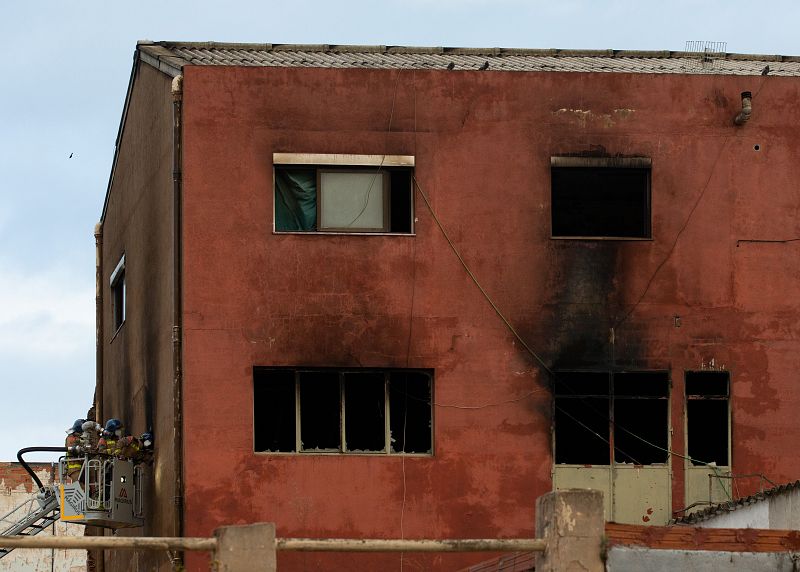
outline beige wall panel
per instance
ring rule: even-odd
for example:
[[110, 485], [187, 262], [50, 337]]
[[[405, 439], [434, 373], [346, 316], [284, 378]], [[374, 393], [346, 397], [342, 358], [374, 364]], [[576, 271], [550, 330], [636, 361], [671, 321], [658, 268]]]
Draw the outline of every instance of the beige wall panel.
[[669, 466], [651, 466], [641, 467], [616, 465], [613, 470], [613, 487], [614, 491], [613, 506], [613, 518], [614, 522], [644, 525], [665, 525], [671, 517], [671, 504], [670, 489], [671, 483]]
[[606, 520], [610, 520], [612, 507], [611, 502], [612, 497], [611, 492], [611, 473], [609, 467], [555, 466], [553, 473], [553, 486], [554, 490], [574, 489], [589, 489], [598, 490], [603, 492], [605, 516]]

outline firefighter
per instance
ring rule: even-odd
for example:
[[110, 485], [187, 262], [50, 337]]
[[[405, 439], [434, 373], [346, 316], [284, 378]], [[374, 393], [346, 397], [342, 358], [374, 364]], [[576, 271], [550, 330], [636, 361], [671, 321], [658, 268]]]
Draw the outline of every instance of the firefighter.
[[103, 428], [101, 425], [92, 420], [88, 420], [83, 423], [82, 428], [81, 443], [85, 453], [97, 453], [99, 449], [99, 438]]
[[128, 436], [124, 436], [119, 438], [116, 445], [116, 451], [115, 455], [124, 459], [133, 460], [137, 458], [141, 449], [141, 442], [135, 437], [130, 435]]
[[76, 482], [81, 471], [83, 462], [80, 457], [82, 456], [81, 441], [82, 426], [85, 421], [84, 419], [79, 419], [74, 422], [72, 427], [67, 430], [67, 435], [65, 442], [67, 465], [67, 475], [72, 482]]
[[103, 433], [103, 435], [98, 444], [99, 452], [114, 456], [118, 455], [119, 451], [118, 442], [123, 436], [124, 430], [124, 425], [119, 419], [111, 418], [106, 423]]
[[144, 432], [140, 438], [141, 448], [135, 460], [138, 463], [152, 464], [153, 458], [153, 452], [154, 438], [152, 432]]

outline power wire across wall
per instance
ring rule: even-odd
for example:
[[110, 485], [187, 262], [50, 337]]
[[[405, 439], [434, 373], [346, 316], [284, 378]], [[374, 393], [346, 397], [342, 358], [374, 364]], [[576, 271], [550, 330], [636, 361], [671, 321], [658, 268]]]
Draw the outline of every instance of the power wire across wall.
[[[472, 281], [501, 320], [522, 346], [539, 364], [544, 371], [554, 380], [555, 376], [554, 372], [520, 335], [489, 295], [470, 268], [449, 236], [433, 208], [427, 196], [415, 176], [412, 175], [412, 180], [416, 189], [423, 200], [434, 221], [453, 252]], [[611, 420], [612, 426], [626, 433], [649, 446], [673, 456], [710, 468], [718, 475], [716, 466], [676, 452], [669, 448], [662, 447]], [[522, 400], [538, 392], [535, 390], [523, 396], [498, 403], [479, 406], [462, 406], [438, 404], [434, 403], [437, 407], [452, 407], [462, 409], [478, 409]], [[712, 172], [677, 237], [675, 243], [687, 225], [691, 216], [702, 198], [713, 174], [714, 168], [712, 168]], [[668, 255], [656, 271], [664, 264], [674, 248], [674, 243]], [[724, 143], [714, 164], [718, 162], [725, 145]], [[586, 406], [592, 407], [587, 401]], [[627, 318], [633, 309], [623, 319]], [[651, 282], [656, 276], [651, 277]], [[642, 296], [646, 293], [646, 289]]]

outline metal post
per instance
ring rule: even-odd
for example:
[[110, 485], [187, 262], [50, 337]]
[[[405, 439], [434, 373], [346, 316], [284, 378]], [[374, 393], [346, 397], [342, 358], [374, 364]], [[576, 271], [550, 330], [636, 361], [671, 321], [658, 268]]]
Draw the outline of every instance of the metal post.
[[271, 523], [259, 523], [250, 525], [222, 527], [216, 530], [217, 545], [213, 557], [214, 570], [218, 572], [276, 572], [276, 556], [275, 525]]

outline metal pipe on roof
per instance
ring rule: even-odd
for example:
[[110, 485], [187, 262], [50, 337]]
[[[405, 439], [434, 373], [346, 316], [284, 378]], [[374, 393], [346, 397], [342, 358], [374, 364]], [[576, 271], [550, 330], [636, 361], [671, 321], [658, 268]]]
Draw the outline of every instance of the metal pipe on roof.
[[752, 95], [750, 91], [746, 91], [741, 93], [742, 105], [742, 109], [739, 113], [734, 119], [734, 123], [740, 126], [749, 120], [752, 110]]

